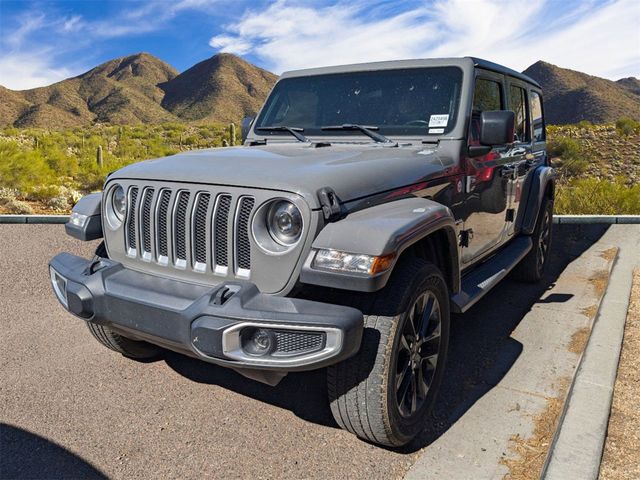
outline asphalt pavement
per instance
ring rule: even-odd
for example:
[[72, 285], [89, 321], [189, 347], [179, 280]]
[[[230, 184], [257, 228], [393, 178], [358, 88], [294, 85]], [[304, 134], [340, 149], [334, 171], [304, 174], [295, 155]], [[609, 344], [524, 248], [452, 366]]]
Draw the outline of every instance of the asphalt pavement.
[[[430, 424], [414, 443], [401, 450], [387, 450], [364, 442], [336, 427], [327, 404], [324, 371], [288, 375], [276, 388], [257, 383], [231, 371], [169, 352], [163, 360], [145, 363], [131, 361], [98, 345], [81, 321], [62, 310], [49, 287], [47, 261], [62, 250], [90, 257], [96, 244], [84, 244], [66, 236], [62, 225], [0, 225], [0, 478], [177, 478], [399, 478], [483, 397], [516, 360], [526, 336], [515, 341], [510, 334], [566, 268], [606, 231], [606, 226], [559, 226], [549, 268], [544, 281], [534, 287], [507, 279], [464, 316], [454, 317], [446, 378]], [[437, 455], [454, 455], [443, 448]]]

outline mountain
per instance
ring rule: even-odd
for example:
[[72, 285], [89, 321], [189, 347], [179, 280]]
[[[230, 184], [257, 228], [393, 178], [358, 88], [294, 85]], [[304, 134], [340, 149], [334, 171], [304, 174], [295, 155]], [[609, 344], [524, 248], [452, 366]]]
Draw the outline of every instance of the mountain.
[[178, 119], [159, 105], [165, 93], [157, 86], [174, 78], [178, 73], [173, 67], [146, 53], [138, 54], [111, 60], [81, 75], [44, 87], [21, 91], [0, 90], [0, 101], [4, 106], [0, 111], [0, 124], [11, 125], [18, 127], [67, 127], [85, 125], [96, 122], [111, 123], [152, 123]]
[[622, 86], [636, 95], [640, 95], [640, 79], [633, 77], [628, 77], [618, 80], [616, 83]]
[[166, 109], [184, 120], [191, 121], [232, 121], [256, 113], [261, 106], [276, 80], [278, 76], [259, 68], [231, 54], [221, 53], [197, 64], [166, 83], [159, 85], [166, 92], [161, 104]]
[[277, 77], [233, 55], [219, 54], [194, 66], [181, 74], [165, 62], [147, 53], [140, 53], [106, 62], [81, 75], [44, 87], [20, 91], [13, 91], [0, 86], [0, 126], [59, 128], [88, 125], [96, 122], [118, 124], [157, 123], [175, 121], [237, 121], [245, 115], [256, 113]]
[[[159, 123], [172, 121], [189, 122], [229, 122], [257, 112], [276, 80], [277, 76], [234, 55], [221, 53], [199, 63], [181, 73], [163, 61], [147, 53], [140, 53], [109, 61], [81, 75], [44, 87], [21, 91], [13, 91], [0, 86], [0, 126], [59, 128], [89, 125], [97, 122], [116, 124]], [[596, 123], [611, 123], [625, 116], [640, 120], [640, 80], [632, 77], [612, 81], [538, 61], [523, 72], [537, 80], [544, 89], [546, 119], [549, 124], [566, 124], [586, 120]]]
[[545, 97], [545, 113], [547, 124], [563, 124], [576, 123], [582, 120], [587, 120], [594, 123], [607, 123], [614, 122], [622, 117], [629, 117], [640, 120], [640, 81], [632, 77], [620, 80], [616, 82], [568, 69], [564, 69], [542, 61], [538, 61], [522, 72], [539, 82], [542, 87]]

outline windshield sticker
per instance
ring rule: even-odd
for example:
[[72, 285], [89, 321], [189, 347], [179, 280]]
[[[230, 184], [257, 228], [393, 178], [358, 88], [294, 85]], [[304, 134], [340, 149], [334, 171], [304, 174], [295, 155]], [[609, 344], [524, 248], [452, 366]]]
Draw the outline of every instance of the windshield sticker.
[[430, 128], [428, 131], [429, 134], [443, 134], [444, 132], [444, 128]]
[[442, 114], [440, 115], [431, 115], [430, 118], [428, 127], [446, 127], [448, 123], [449, 115], [447, 114]]

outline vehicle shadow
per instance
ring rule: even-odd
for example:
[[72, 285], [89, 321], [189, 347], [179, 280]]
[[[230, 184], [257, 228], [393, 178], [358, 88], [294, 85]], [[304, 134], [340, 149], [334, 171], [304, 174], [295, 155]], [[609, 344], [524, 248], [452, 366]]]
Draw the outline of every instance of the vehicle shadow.
[[[556, 225], [549, 267], [543, 280], [535, 285], [516, 282], [508, 278], [464, 315], [453, 315], [448, 359], [443, 383], [427, 428], [410, 444], [398, 451], [405, 453], [411, 453], [430, 444], [451, 427], [477, 401], [497, 384], [509, 370], [522, 351], [522, 345], [509, 336], [525, 315], [546, 291], [550, 289], [568, 264], [578, 257], [606, 232], [608, 226], [590, 225]], [[216, 385], [276, 406], [287, 409], [306, 421], [337, 428], [330, 411], [326, 389], [326, 369], [316, 371], [290, 374], [273, 388], [244, 377], [233, 371], [181, 355], [169, 352], [165, 359], [167, 365], [178, 373], [196, 382]], [[545, 299], [545, 303], [569, 301], [570, 295], [553, 295]]]
[[18, 427], [0, 423], [0, 479], [47, 479], [68, 478], [107, 479], [107, 476], [89, 463], [60, 445]]

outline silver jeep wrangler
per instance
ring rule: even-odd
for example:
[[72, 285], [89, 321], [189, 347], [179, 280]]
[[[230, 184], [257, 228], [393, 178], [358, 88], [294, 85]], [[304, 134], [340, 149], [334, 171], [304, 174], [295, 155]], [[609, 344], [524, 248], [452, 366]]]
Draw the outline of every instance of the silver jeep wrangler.
[[62, 252], [50, 261], [51, 284], [64, 308], [84, 320], [94, 337], [105, 346], [135, 360], [156, 357], [166, 348], [235, 370], [250, 378], [275, 386], [288, 372], [327, 368], [327, 390], [336, 423], [365, 440], [388, 446], [404, 446], [423, 429], [443, 376], [451, 312], [464, 313], [512, 270], [523, 281], [538, 281], [543, 274], [550, 247], [555, 178], [547, 156], [540, 85], [523, 74], [477, 58], [382, 62], [289, 72], [282, 75], [255, 120], [244, 122], [244, 146], [190, 152], [130, 165], [108, 176], [102, 193], [85, 196], [75, 207], [65, 231], [83, 241], [104, 238], [92, 260]]

